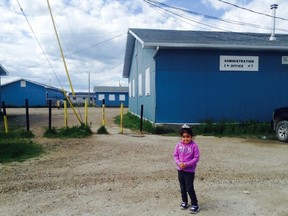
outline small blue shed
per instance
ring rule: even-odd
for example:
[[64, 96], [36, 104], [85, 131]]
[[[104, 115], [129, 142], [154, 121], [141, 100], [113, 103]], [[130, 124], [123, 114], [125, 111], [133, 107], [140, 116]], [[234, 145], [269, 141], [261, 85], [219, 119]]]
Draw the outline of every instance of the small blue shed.
[[20, 79], [15, 81], [2, 85], [1, 89], [2, 91], [2, 99], [7, 107], [25, 107], [25, 101], [27, 98], [29, 106], [34, 107], [44, 107], [48, 105], [48, 101], [50, 100], [52, 101], [52, 105], [56, 105], [56, 101], [65, 99], [65, 97], [62, 90], [51, 86], [24, 79]]
[[142, 104], [144, 108], [144, 118], [156, 124], [181, 124], [185, 123], [196, 124], [210, 120], [215, 122], [222, 121], [236, 121], [240, 122], [253, 120], [269, 122], [274, 108], [288, 105], [288, 35], [280, 34], [276, 36], [276, 40], [269, 41], [270, 34], [225, 32], [194, 31], [161, 30], [149, 29], [128, 29], [123, 72], [123, 77], [128, 78], [129, 90], [129, 111], [139, 116]]
[[123, 106], [126, 107], [128, 106], [128, 87], [122, 86], [94, 86], [95, 98], [95, 102], [96, 106], [102, 106], [103, 100], [104, 98], [105, 102], [105, 106], [112, 107], [119, 107], [123, 102]]

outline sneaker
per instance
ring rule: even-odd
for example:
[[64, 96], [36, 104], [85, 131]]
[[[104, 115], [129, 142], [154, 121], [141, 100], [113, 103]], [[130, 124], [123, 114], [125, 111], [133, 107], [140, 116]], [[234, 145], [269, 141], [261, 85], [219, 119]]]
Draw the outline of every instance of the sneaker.
[[193, 214], [195, 214], [199, 212], [200, 211], [200, 207], [198, 204], [197, 206], [193, 205], [192, 206], [190, 209], [190, 213]]
[[186, 202], [182, 202], [180, 206], [180, 209], [184, 210], [188, 208], [188, 204]]

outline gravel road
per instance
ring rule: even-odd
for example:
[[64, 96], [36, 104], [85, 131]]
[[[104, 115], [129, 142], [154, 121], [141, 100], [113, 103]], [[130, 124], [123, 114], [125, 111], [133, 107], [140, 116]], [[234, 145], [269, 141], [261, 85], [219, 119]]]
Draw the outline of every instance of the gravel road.
[[[93, 134], [90, 138], [78, 139], [51, 139], [43, 138], [43, 132], [48, 126], [48, 109], [44, 108], [40, 109], [29, 109], [31, 130], [36, 136], [33, 140], [44, 146], [47, 151], [42, 156], [19, 163], [0, 164], [0, 216], [33, 215], [86, 215], [109, 216], [113, 215], [128, 216], [150, 216], [154, 215], [173, 216], [190, 215], [188, 211], [180, 210], [179, 206], [181, 202], [177, 175], [172, 155], [174, 147], [179, 138], [146, 134], [140, 135], [125, 128], [124, 134], [119, 134], [120, 128], [113, 123], [113, 118], [120, 113], [120, 109], [112, 108], [106, 108], [106, 125], [109, 135], [101, 135]], [[239, 138], [220, 138], [209, 136], [197, 136], [194, 140], [198, 143], [201, 153], [201, 157], [196, 173], [195, 186], [201, 210], [197, 215], [206, 216], [240, 216], [288, 216], [288, 145], [277, 141]], [[25, 126], [25, 109], [8, 108], [7, 112], [10, 125]], [[101, 124], [101, 108], [89, 108], [88, 121], [95, 133]], [[53, 109], [52, 126], [57, 127], [64, 127], [63, 110]], [[69, 110], [68, 125], [78, 124], [73, 112]], [[83, 109], [78, 110], [83, 118], [84, 114]]]

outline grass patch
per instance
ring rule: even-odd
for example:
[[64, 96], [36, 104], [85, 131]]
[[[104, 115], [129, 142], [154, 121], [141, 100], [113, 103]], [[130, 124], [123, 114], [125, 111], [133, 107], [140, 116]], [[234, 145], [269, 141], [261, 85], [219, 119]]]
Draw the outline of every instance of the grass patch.
[[97, 131], [97, 134], [109, 134], [105, 126], [101, 126]]
[[[123, 127], [126, 128], [130, 128], [132, 130], [140, 130], [140, 118], [138, 116], [134, 115], [129, 112], [123, 115]], [[143, 121], [142, 130], [149, 133], [153, 133], [154, 129], [154, 128], [151, 122], [144, 120]], [[116, 124], [120, 124], [120, 116], [116, 116], [115, 120], [114, 120]]]
[[30, 140], [26, 139], [1, 139], [0, 142], [0, 150], [1, 148], [0, 155], [0, 163], [5, 163], [17, 161], [23, 161], [29, 158], [36, 157], [43, 153], [44, 151], [42, 146], [38, 144], [34, 143]]
[[200, 125], [196, 126], [193, 127], [195, 134], [203, 135], [224, 136], [231, 136], [236, 137], [247, 136], [252, 137], [259, 136], [263, 137], [264, 136], [267, 138], [271, 139], [275, 139], [275, 134], [271, 127], [270, 123], [262, 122], [251, 121], [239, 123], [229, 122], [212, 123], [212, 121], [208, 121]]
[[[223, 122], [215, 123], [211, 120], [207, 120], [209, 121], [204, 122], [200, 125], [192, 126], [193, 132], [197, 135], [210, 135], [222, 137], [224, 136], [237, 137], [266, 137], [266, 139], [276, 139], [275, 134], [271, 127], [270, 123], [264, 122], [250, 121], [238, 123], [234, 122]], [[178, 135], [180, 127], [174, 127], [172, 128], [168, 126], [154, 126], [150, 121], [143, 120], [143, 131], [148, 133], [157, 134], [163, 134]], [[128, 113], [123, 115], [123, 127], [128, 128], [132, 130], [140, 130], [140, 119], [139, 117], [128, 112]], [[115, 120], [114, 120], [116, 124], [120, 124], [120, 116], [116, 116]]]
[[54, 128], [50, 129], [47, 129], [44, 134], [44, 137], [51, 138], [84, 138], [90, 136], [92, 133], [91, 129], [89, 126], [85, 126], [83, 123], [83, 125], [70, 127], [66, 128], [62, 128], [58, 129]]
[[[175, 133], [174, 130], [164, 126], [156, 126], [156, 127], [150, 122], [146, 120], [143, 120], [142, 128], [142, 132], [150, 133], [155, 134], [166, 134]], [[139, 117], [128, 112], [129, 113], [127, 113], [123, 115], [123, 127], [131, 129], [131, 130], [140, 131], [140, 119]], [[116, 124], [120, 124], [120, 115], [114, 119], [114, 121]]]
[[22, 130], [12, 130], [14, 131], [9, 131], [9, 133], [1, 132], [0, 133], [0, 138], [3, 139], [12, 139], [13, 137], [13, 139], [30, 138], [34, 138], [34, 134], [30, 131]]

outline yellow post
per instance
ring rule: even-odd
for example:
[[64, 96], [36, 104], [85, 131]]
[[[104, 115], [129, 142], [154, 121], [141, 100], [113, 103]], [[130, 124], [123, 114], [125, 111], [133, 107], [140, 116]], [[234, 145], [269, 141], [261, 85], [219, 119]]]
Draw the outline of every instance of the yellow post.
[[64, 105], [64, 127], [67, 128], [68, 128], [68, 122], [67, 107], [67, 102], [65, 99], [63, 103]]
[[102, 126], [106, 127], [105, 126], [105, 104], [103, 104], [102, 107]]
[[3, 116], [4, 120], [5, 133], [8, 133], [8, 124], [7, 115], [5, 115]]
[[53, 16], [51, 8], [49, 1], [50, 0], [47, 0], [47, 2], [50, 14], [52, 21], [52, 22], [56, 36], [58, 44], [62, 58], [66, 73], [70, 86], [72, 93], [73, 97], [75, 97], [75, 93], [74, 90], [70, 77], [67, 66], [64, 55], [62, 47], [60, 41], [56, 27], [56, 26]]
[[88, 124], [88, 103], [86, 99], [85, 101], [85, 126], [89, 125]]
[[123, 103], [121, 103], [120, 110], [120, 133], [123, 134]]
[[62, 91], [65, 96], [65, 97], [73, 111], [75, 115], [80, 123], [81, 125], [82, 123], [82, 121], [76, 111], [71, 101], [67, 95], [64, 89], [62, 87]]

